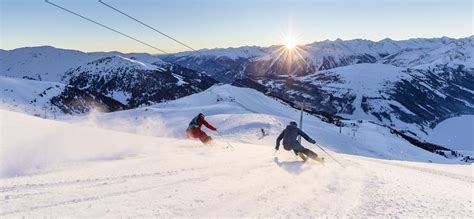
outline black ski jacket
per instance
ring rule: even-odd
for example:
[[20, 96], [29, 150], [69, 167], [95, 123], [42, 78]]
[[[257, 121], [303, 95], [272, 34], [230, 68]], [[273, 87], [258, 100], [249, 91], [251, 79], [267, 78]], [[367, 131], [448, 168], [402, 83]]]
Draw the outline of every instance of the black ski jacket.
[[281, 134], [278, 137], [276, 141], [276, 145], [275, 149], [278, 150], [280, 145], [281, 140], [283, 139], [283, 145], [286, 151], [287, 150], [291, 150], [297, 148], [301, 145], [297, 140], [297, 137], [300, 135], [306, 140], [311, 143], [316, 143], [316, 141], [311, 138], [305, 133], [301, 130], [295, 125], [288, 125], [285, 130], [283, 130]]

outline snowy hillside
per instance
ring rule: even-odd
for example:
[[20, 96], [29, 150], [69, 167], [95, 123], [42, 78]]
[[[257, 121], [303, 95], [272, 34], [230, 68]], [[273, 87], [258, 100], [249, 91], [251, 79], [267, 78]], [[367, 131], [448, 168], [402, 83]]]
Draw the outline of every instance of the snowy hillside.
[[[388, 111], [387, 115], [397, 115], [392, 109], [390, 105], [395, 106], [407, 113], [414, 114], [396, 101], [380, 101], [380, 99], [389, 99], [386, 93], [393, 89], [396, 83], [401, 80], [407, 80], [412, 79], [410, 75], [403, 72], [404, 68], [399, 68], [391, 65], [377, 64], [354, 64], [356, 65], [347, 66], [319, 72], [315, 74], [302, 77], [298, 79], [302, 81], [319, 87], [326, 92], [342, 100], [346, 98], [353, 99], [353, 101], [346, 101], [353, 104], [347, 105], [345, 109], [338, 109], [339, 115], [356, 120], [361, 119], [376, 121], [378, 120], [377, 116], [366, 112], [381, 112]], [[327, 80], [321, 79], [322, 75], [328, 78], [333, 78], [336, 80]], [[323, 106], [326, 101], [330, 101], [330, 97], [325, 100], [319, 101]], [[396, 118], [390, 118], [392, 124]], [[312, 99], [315, 97], [308, 97]]]
[[[64, 76], [67, 80], [69, 85], [79, 89], [94, 92], [119, 102], [123, 105], [121, 108], [134, 108], [143, 105], [148, 105], [154, 103], [171, 100], [204, 90], [214, 84], [215, 80], [204, 74], [169, 63], [148, 63], [126, 58], [121, 56], [111, 56], [92, 61], [66, 72]], [[84, 112], [81, 110], [75, 110], [74, 106], [70, 107], [70, 100], [78, 95], [76, 91], [68, 92], [68, 89], [59, 98], [59, 105], [65, 105], [68, 107], [61, 108], [66, 112], [70, 111], [77, 112]]]
[[0, 108], [27, 113], [31, 115], [44, 116], [53, 117], [52, 113], [58, 113], [59, 110], [55, 107], [51, 105], [50, 99], [55, 96], [60, 94], [64, 89], [65, 85], [60, 83], [44, 81], [39, 81], [16, 78], [0, 76]]
[[[127, 132], [160, 137], [184, 138], [186, 129], [191, 118], [201, 112], [207, 115], [209, 122], [216, 125], [222, 134], [235, 141], [245, 143], [259, 143], [274, 146], [276, 136], [291, 120], [298, 120], [300, 112], [276, 100], [254, 90], [246, 88], [240, 88], [228, 85], [221, 86], [214, 86], [203, 92], [195, 94], [172, 101], [158, 104], [148, 107], [105, 114], [94, 114], [81, 118], [72, 118], [72, 121], [91, 126]], [[342, 153], [379, 158], [426, 162], [457, 163], [459, 159], [449, 159], [426, 151], [412, 145], [398, 136], [390, 133], [389, 129], [365, 121], [361, 123], [355, 121], [351, 123], [357, 123], [357, 131], [350, 128], [343, 128], [341, 135], [337, 126], [323, 122], [317, 117], [307, 115], [304, 122], [305, 130], [319, 142], [332, 150]], [[264, 129], [271, 136], [263, 138], [260, 129]]]
[[[353, 119], [365, 119], [391, 126], [396, 129], [417, 133], [417, 138], [424, 139], [437, 124], [454, 116], [466, 114], [474, 114], [474, 101], [473, 97], [474, 89], [474, 74], [465, 69], [439, 68], [428, 70], [413, 70], [386, 64], [370, 63], [358, 64], [321, 71], [310, 75], [300, 77], [260, 78], [256, 80], [263, 88], [264, 92], [289, 102], [307, 102], [307, 108], [315, 112], [321, 112]], [[249, 86], [254, 86], [254, 83], [249, 83]]]
[[[165, 71], [164, 69], [157, 66], [134, 60], [119, 56], [111, 56], [92, 61], [84, 65], [79, 66], [66, 72], [63, 77], [63, 81], [70, 81], [70, 84], [77, 86], [80, 88], [99, 86], [101, 87], [105, 84], [111, 83], [119, 75], [120, 79], [116, 80], [120, 83], [127, 83], [129, 87], [137, 86], [124, 81], [124, 77], [131, 78], [138, 78], [142, 77], [141, 72], [150, 71], [156, 73], [160, 73]], [[118, 88], [116, 84], [110, 87], [111, 90], [102, 90], [101, 92], [110, 97], [126, 105], [131, 98], [132, 93]], [[91, 81], [100, 81], [104, 81], [99, 85], [91, 85]]]
[[[384, 160], [344, 154], [349, 153], [410, 160], [446, 162], [444, 158], [395, 140], [395, 137], [376, 127], [363, 123], [355, 138], [349, 136], [346, 129], [339, 135], [338, 130], [307, 115], [304, 122], [306, 130], [337, 159], [343, 164], [345, 169], [327, 157], [325, 165], [310, 162], [304, 163], [295, 157], [293, 153], [282, 150], [275, 154], [273, 149], [275, 136], [287, 122], [298, 116], [298, 112], [253, 90], [219, 85], [201, 93], [151, 107], [106, 114], [99, 113], [80, 119], [72, 116], [69, 123], [47, 120], [11, 112], [0, 110], [2, 140], [0, 146], [2, 160], [0, 186], [0, 217], [7, 217], [125, 217], [295, 217], [468, 217], [473, 214], [473, 205], [470, 194], [473, 183], [472, 165], [437, 164]], [[204, 146], [200, 142], [178, 138], [192, 116], [201, 111], [207, 113], [209, 122], [216, 125], [227, 139], [216, 138], [214, 146]], [[271, 135], [259, 140], [257, 130], [262, 127], [270, 131]], [[101, 129], [103, 125], [139, 134], [133, 134]], [[323, 155], [322, 151], [306, 143], [304, 145]], [[224, 148], [229, 139], [234, 149]], [[153, 137], [167, 134], [171, 138]]]

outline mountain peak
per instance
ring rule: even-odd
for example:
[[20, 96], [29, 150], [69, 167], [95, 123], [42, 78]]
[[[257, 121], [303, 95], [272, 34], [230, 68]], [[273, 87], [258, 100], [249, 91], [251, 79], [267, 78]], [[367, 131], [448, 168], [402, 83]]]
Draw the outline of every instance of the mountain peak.
[[385, 39], [378, 41], [381, 42], [394, 42], [394, 40], [391, 40], [393, 39], [386, 37], [388, 38], [383, 38]]
[[98, 59], [91, 62], [87, 63], [87, 65], [93, 65], [97, 66], [102, 65], [107, 66], [105, 67], [110, 68], [131, 67], [140, 70], [158, 70], [158, 67], [148, 63], [142, 62], [132, 58], [128, 58], [118, 55], [112, 55], [114, 56], [110, 56]]

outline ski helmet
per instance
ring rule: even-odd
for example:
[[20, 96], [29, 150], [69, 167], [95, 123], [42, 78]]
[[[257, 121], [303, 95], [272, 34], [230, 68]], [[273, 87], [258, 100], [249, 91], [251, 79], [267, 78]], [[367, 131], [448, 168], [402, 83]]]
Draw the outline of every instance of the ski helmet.
[[290, 124], [291, 125], [297, 126], [297, 123], [295, 121], [291, 121]]

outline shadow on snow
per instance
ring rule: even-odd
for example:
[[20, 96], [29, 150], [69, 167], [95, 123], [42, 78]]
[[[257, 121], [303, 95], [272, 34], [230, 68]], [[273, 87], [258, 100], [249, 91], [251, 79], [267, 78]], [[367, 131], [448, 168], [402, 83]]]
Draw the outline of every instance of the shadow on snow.
[[278, 157], [274, 157], [273, 162], [287, 172], [292, 174], [296, 174], [296, 175], [301, 173], [307, 168], [303, 168], [303, 165], [306, 163], [303, 161], [298, 161], [300, 160], [294, 161], [280, 161]]

